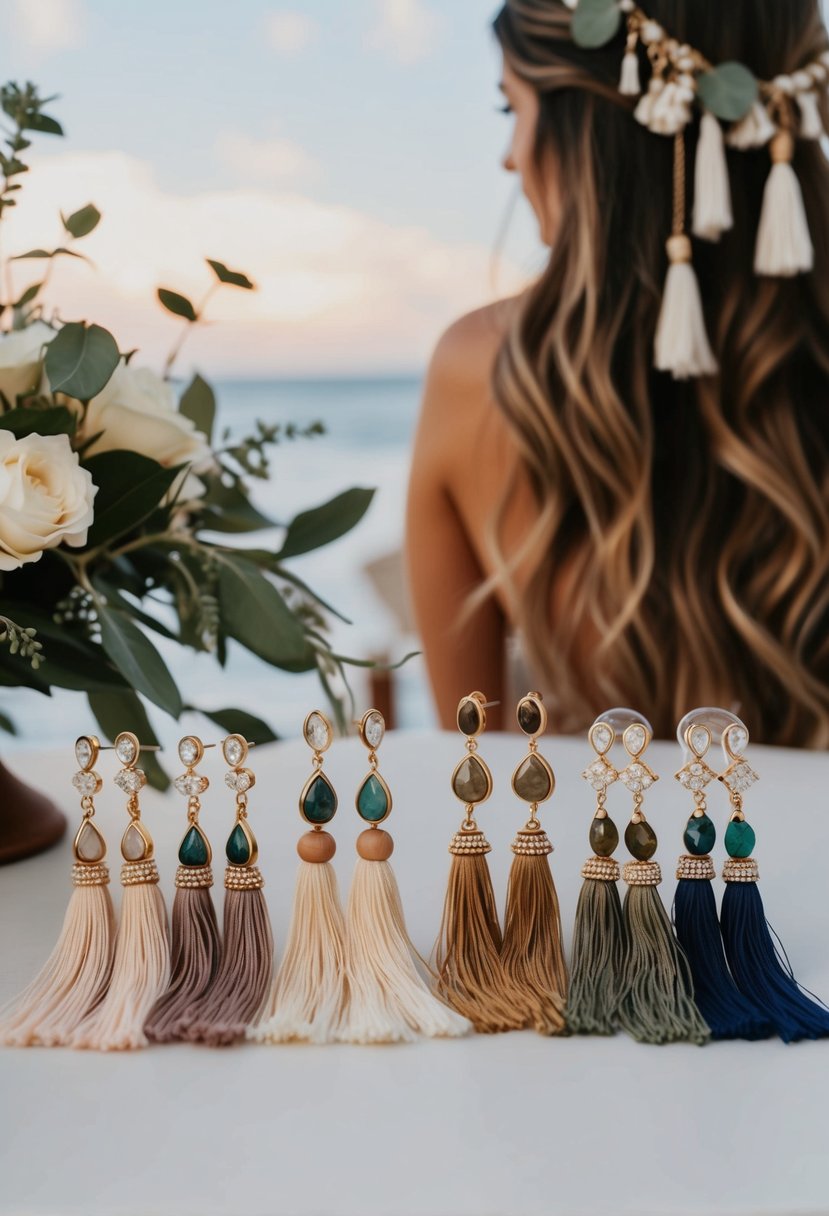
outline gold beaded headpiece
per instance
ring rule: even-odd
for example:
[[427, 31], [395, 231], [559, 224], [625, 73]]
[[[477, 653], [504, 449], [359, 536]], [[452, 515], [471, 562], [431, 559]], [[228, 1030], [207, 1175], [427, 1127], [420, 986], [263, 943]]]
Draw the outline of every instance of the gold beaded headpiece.
[[[768, 146], [772, 165], [765, 188], [755, 250], [754, 269], [759, 276], [789, 277], [813, 269], [814, 254], [799, 182], [792, 166], [795, 139], [818, 140], [824, 135], [819, 98], [829, 79], [829, 51], [790, 75], [780, 75], [769, 81], [758, 80], [744, 65], [732, 61], [713, 66], [698, 50], [672, 37], [633, 0], [563, 0], [572, 11], [571, 32], [574, 43], [585, 49], [604, 47], [616, 37], [625, 21], [626, 37], [619, 84], [620, 94], [639, 98], [633, 117], [653, 133], [674, 137], [673, 221], [667, 244], [669, 267], [655, 339], [655, 366], [679, 379], [716, 373], [717, 364], [708, 341], [685, 216], [685, 128], [693, 121], [695, 102], [702, 114], [694, 171], [693, 236], [716, 242], [734, 224], [724, 143], [737, 150]], [[643, 51], [652, 71], [645, 92], [639, 85]]]

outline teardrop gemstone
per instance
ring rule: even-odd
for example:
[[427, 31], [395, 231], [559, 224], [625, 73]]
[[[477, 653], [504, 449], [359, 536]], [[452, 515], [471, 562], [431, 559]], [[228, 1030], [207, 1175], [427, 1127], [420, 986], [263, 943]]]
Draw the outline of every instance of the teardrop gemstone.
[[207, 865], [209, 861], [209, 847], [206, 839], [197, 825], [193, 824], [189, 829], [182, 840], [178, 854], [179, 863], [185, 866], [202, 867]]
[[756, 836], [752, 827], [746, 821], [732, 820], [727, 827], [724, 841], [726, 850], [730, 857], [737, 858], [746, 858], [750, 856], [755, 846]]
[[389, 809], [389, 800], [384, 786], [375, 774], [371, 773], [366, 778], [358, 793], [357, 800], [357, 810], [361, 817], [368, 822], [377, 822], [384, 819]]
[[333, 818], [337, 808], [337, 795], [324, 774], [319, 773], [311, 782], [304, 794], [301, 810], [306, 820], [314, 824], [323, 824], [328, 822]]
[[654, 855], [657, 847], [657, 838], [655, 832], [645, 820], [638, 823], [629, 822], [625, 832], [625, 844], [629, 852], [636, 860], [647, 861]]
[[473, 736], [480, 731], [482, 724], [481, 708], [473, 698], [467, 698], [460, 704], [457, 714], [457, 724], [461, 733], [468, 736]]
[[589, 843], [595, 855], [602, 857], [608, 857], [612, 855], [619, 843], [619, 834], [616, 825], [609, 816], [595, 817], [591, 824], [589, 835]]
[[684, 843], [687, 850], [691, 855], [701, 856], [709, 854], [713, 848], [716, 840], [716, 831], [713, 823], [707, 814], [700, 816], [690, 816], [684, 834]]
[[121, 852], [125, 860], [135, 862], [148, 859], [151, 855], [152, 849], [152, 842], [133, 821], [127, 828], [121, 840]]
[[483, 764], [475, 755], [469, 755], [459, 763], [453, 774], [452, 787], [455, 794], [464, 804], [474, 804], [485, 800], [491, 790], [491, 782]]
[[518, 725], [522, 731], [529, 735], [537, 734], [541, 727], [541, 712], [536, 702], [529, 697], [520, 702], [517, 712]]
[[105, 842], [101, 834], [92, 822], [87, 819], [82, 824], [76, 836], [74, 843], [74, 852], [78, 860], [89, 863], [96, 863], [102, 860], [106, 852]]
[[553, 782], [550, 770], [541, 758], [536, 753], [530, 753], [519, 766], [513, 778], [513, 788], [518, 797], [530, 803], [542, 802], [552, 794]]
[[234, 865], [241, 866], [247, 865], [251, 861], [252, 849], [251, 842], [241, 823], [237, 821], [226, 843], [226, 855], [229, 862]]

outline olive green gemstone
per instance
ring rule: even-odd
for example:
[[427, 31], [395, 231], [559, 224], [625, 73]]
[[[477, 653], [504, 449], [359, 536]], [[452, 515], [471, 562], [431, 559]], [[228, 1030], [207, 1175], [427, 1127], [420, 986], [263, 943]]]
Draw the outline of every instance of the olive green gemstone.
[[540, 730], [541, 724], [541, 713], [537, 705], [531, 699], [526, 699], [521, 701], [518, 707], [517, 716], [518, 723], [521, 730], [530, 735], [534, 735]]
[[250, 843], [240, 823], [237, 823], [228, 839], [226, 846], [226, 855], [229, 862], [235, 865], [245, 865], [249, 862], [251, 855], [251, 848]]
[[453, 777], [453, 791], [460, 800], [468, 804], [472, 804], [482, 801], [486, 798], [489, 788], [489, 784], [485, 769], [479, 760], [474, 756], [470, 755], [458, 765]]
[[756, 840], [755, 832], [748, 822], [733, 819], [728, 825], [725, 835], [725, 848], [731, 858], [746, 858], [750, 856], [755, 846]]
[[202, 867], [207, 865], [209, 853], [206, 840], [198, 827], [193, 824], [188, 831], [182, 841], [179, 850], [178, 857], [180, 864], [187, 866]]
[[713, 823], [706, 813], [699, 817], [691, 816], [688, 821], [683, 838], [686, 849], [691, 855], [701, 856], [709, 854], [713, 848], [716, 840], [716, 831]]
[[337, 808], [337, 797], [335, 791], [323, 774], [320, 773], [312, 783], [303, 801], [303, 813], [306, 819], [315, 824], [323, 824], [328, 822], [333, 818]]
[[357, 803], [357, 811], [363, 819], [372, 822], [377, 822], [384, 818], [388, 810], [388, 797], [382, 784], [374, 774], [370, 774], [364, 782], [358, 794]]
[[657, 838], [655, 832], [647, 822], [643, 821], [638, 823], [629, 822], [625, 832], [625, 843], [629, 852], [636, 860], [647, 861], [654, 855], [657, 847]]
[[519, 767], [513, 780], [513, 788], [516, 794], [525, 801], [533, 803], [542, 801], [549, 797], [552, 791], [552, 783], [548, 769], [537, 755], [529, 754]]
[[607, 857], [612, 855], [619, 843], [619, 836], [617, 827], [610, 817], [605, 817], [594, 818], [591, 824], [589, 835], [590, 846], [596, 856]]
[[459, 708], [457, 715], [458, 729], [465, 735], [470, 736], [474, 735], [481, 729], [482, 721], [480, 708], [474, 700], [470, 699], [463, 702]]

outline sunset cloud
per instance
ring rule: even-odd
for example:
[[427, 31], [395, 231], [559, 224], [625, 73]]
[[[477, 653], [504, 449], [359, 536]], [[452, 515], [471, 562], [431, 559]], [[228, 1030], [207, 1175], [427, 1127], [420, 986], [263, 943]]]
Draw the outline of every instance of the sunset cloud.
[[438, 14], [420, 0], [376, 0], [377, 20], [367, 39], [367, 46], [371, 49], [385, 51], [400, 62], [407, 63], [415, 62], [430, 54], [437, 44], [442, 27], [442, 21]]
[[85, 34], [85, 11], [80, 0], [13, 0], [14, 25], [19, 36], [32, 47], [45, 52], [53, 52], [81, 45]]

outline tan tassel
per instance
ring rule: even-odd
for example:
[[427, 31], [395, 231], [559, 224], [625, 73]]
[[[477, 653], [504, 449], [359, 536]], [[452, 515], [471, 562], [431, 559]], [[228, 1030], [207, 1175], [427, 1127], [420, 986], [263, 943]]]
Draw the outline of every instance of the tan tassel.
[[667, 242], [669, 265], [655, 336], [655, 365], [658, 370], [669, 371], [676, 380], [716, 373], [717, 365], [707, 337], [698, 282], [693, 269], [691, 243], [684, 231], [685, 193], [684, 135], [678, 133], [675, 138], [674, 179], [674, 218], [673, 233]]
[[712, 241], [718, 241], [723, 232], [732, 228], [733, 220], [728, 169], [724, 147], [722, 129], [716, 117], [707, 110], [702, 116], [695, 163], [693, 229], [696, 236]]
[[67, 1044], [84, 1017], [101, 1001], [108, 987], [113, 966], [116, 920], [109, 889], [109, 871], [103, 860], [106, 853], [106, 843], [94, 823], [94, 798], [100, 791], [103, 782], [94, 768], [100, 749], [99, 741], [93, 736], [82, 736], [75, 743], [75, 755], [81, 767], [73, 778], [73, 785], [81, 793], [82, 821], [73, 843], [74, 864], [72, 873], [73, 889], [58, 940], [43, 968], [27, 988], [0, 1012], [0, 1043], [19, 1046], [54, 1046]]
[[766, 183], [757, 237], [754, 267], [757, 274], [778, 277], [789, 277], [813, 269], [814, 255], [800, 184], [791, 163], [794, 152], [794, 140], [789, 131], [779, 131], [772, 142], [770, 151], [773, 164]]
[[103, 1050], [118, 1050], [145, 1047], [148, 1041], [143, 1029], [146, 1018], [169, 983], [170, 961], [166, 907], [158, 887], [159, 875], [153, 856], [153, 840], [141, 821], [138, 796], [147, 778], [136, 766], [141, 746], [133, 734], [124, 731], [114, 740], [116, 753], [124, 766], [114, 781], [128, 796], [127, 809], [131, 819], [120, 844], [124, 863], [121, 870], [123, 893], [111, 982], [103, 999], [80, 1024], [71, 1039], [71, 1045], [80, 1048]]

